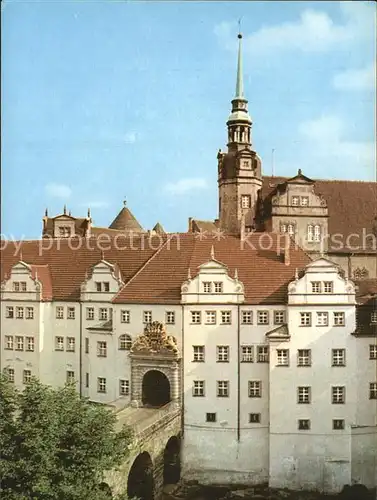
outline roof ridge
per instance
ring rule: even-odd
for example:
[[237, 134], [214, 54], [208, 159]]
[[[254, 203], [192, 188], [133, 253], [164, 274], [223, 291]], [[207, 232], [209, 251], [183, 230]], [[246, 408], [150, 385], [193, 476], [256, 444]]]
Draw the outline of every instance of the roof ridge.
[[[341, 179], [334, 179], [316, 178], [312, 178], [310, 179], [314, 181], [327, 182], [336, 182], [357, 183], [363, 183], [367, 184], [368, 183], [373, 184], [377, 184], [377, 180], [361, 180]], [[263, 175], [262, 177], [267, 179], [287, 179], [287, 180], [291, 179], [291, 177], [283, 176], [275, 175], [277, 176]]]

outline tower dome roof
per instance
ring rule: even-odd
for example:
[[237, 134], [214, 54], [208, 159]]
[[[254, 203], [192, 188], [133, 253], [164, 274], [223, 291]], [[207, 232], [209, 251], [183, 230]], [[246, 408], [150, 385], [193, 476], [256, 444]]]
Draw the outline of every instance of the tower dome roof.
[[118, 230], [129, 231], [142, 232], [143, 229], [128, 207], [124, 206], [118, 214], [108, 228]]

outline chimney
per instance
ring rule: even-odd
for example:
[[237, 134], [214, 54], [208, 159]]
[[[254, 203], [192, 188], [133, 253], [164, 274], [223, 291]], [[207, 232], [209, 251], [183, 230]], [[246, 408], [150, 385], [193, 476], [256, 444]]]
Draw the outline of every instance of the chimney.
[[191, 217], [189, 217], [188, 220], [188, 232], [191, 233], [193, 232], [192, 227], [192, 222], [193, 218]]
[[290, 251], [291, 239], [288, 234], [285, 234], [284, 254], [284, 264], [287, 266], [291, 265], [290, 264]]

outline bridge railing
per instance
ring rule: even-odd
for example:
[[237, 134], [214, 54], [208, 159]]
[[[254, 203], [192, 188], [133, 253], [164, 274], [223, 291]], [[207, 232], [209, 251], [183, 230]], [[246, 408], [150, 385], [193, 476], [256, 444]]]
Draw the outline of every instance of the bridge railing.
[[166, 405], [158, 409], [153, 410], [153, 412], [150, 417], [135, 425], [133, 427], [136, 437], [141, 440], [145, 439], [156, 431], [161, 427], [165, 425], [172, 420], [181, 414], [181, 406], [174, 402], [171, 402]]

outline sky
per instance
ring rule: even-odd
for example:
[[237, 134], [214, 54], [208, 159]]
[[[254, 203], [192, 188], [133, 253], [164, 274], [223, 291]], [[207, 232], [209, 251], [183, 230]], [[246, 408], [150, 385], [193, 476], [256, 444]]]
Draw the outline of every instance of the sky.
[[2, 124], [2, 234], [4, 238], [31, 239], [40, 237], [45, 207], [52, 217], [62, 213], [65, 203], [74, 216], [85, 216], [90, 206], [94, 225], [107, 227], [122, 207], [123, 199], [144, 228], [151, 229], [158, 220], [167, 231], [187, 231], [187, 218], [212, 219], [217, 218], [217, 151], [226, 149], [226, 123], [235, 89], [236, 74], [238, 18], [244, 35], [244, 89], [253, 123], [253, 147], [261, 157], [264, 175], [294, 176], [299, 168], [310, 178], [376, 180], [375, 70], [376, 3], [366, 1], [328, 2], [256, 2], [197, 2], [25, 0], [2, 0]]

